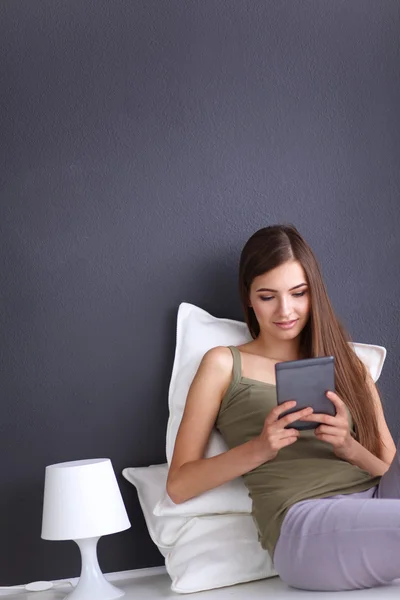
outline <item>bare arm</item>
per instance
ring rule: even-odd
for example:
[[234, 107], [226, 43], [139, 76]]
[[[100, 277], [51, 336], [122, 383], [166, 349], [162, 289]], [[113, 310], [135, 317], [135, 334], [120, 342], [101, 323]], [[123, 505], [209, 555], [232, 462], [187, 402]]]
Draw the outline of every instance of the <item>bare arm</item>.
[[357, 441], [353, 439], [348, 453], [345, 459], [352, 464], [368, 472], [373, 476], [379, 476], [384, 474], [388, 469], [390, 465], [374, 455]]
[[311, 413], [311, 409], [306, 409], [290, 414], [278, 421], [278, 416], [296, 403], [286, 403], [273, 409], [267, 418], [261, 435], [254, 439], [212, 458], [203, 458], [207, 443], [218, 414], [222, 399], [231, 381], [233, 361], [230, 349], [218, 346], [206, 353], [195, 376], [189, 391], [183, 416], [177, 436], [167, 481], [167, 492], [174, 503], [181, 503], [206, 491], [219, 486], [241, 475], [274, 458], [280, 448], [295, 442], [299, 434], [295, 429], [284, 429], [286, 425], [298, 419], [300, 414], [304, 416]]
[[381, 456], [379, 459], [371, 453], [358, 442], [353, 440], [352, 448], [347, 459], [350, 462], [369, 472], [373, 475], [381, 475], [387, 471], [396, 453], [396, 447], [386, 422], [378, 391], [372, 377], [367, 372], [367, 381], [375, 406], [380, 437], [382, 444]]
[[332, 444], [335, 454], [341, 458], [367, 471], [374, 476], [383, 475], [388, 469], [395, 455], [396, 448], [386, 423], [378, 392], [371, 376], [367, 372], [367, 383], [375, 406], [381, 447], [380, 458], [374, 455], [350, 435], [349, 424], [344, 402], [334, 391], [327, 392], [327, 396], [334, 404], [336, 408], [336, 417], [322, 414], [313, 414], [308, 420], [321, 424], [315, 430], [315, 435], [321, 440]]

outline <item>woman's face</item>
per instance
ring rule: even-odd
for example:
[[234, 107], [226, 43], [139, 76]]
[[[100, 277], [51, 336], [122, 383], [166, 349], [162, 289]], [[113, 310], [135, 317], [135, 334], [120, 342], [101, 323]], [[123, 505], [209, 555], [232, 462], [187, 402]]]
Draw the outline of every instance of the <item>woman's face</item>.
[[[298, 261], [290, 261], [254, 279], [250, 287], [249, 304], [253, 309], [261, 330], [265, 334], [283, 340], [296, 338], [307, 323], [310, 313], [310, 300], [308, 282], [303, 268]], [[286, 323], [286, 327], [278, 325]]]

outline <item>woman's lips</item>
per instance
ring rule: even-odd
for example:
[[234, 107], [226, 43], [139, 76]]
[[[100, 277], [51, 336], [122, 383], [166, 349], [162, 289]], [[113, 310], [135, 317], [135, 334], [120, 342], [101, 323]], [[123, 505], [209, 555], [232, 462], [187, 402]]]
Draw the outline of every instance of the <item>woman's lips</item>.
[[297, 322], [297, 320], [294, 320], [292, 321], [280, 323], [274, 323], [278, 326], [283, 329], [289, 329], [293, 327]]

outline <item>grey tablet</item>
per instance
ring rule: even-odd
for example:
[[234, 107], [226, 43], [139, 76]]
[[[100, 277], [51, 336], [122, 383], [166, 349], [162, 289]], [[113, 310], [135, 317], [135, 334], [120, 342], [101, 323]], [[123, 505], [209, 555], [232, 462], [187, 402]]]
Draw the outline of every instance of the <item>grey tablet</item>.
[[[335, 391], [334, 356], [328, 356], [292, 361], [288, 361], [275, 364], [277, 403], [281, 404], [289, 400], [296, 400], [297, 404], [294, 408], [287, 411], [280, 417], [307, 407], [312, 407], [315, 413], [324, 413], [332, 416], [336, 414], [335, 406], [325, 395], [327, 390]], [[318, 423], [303, 421], [296, 421], [287, 427], [301, 430], [317, 428]]]

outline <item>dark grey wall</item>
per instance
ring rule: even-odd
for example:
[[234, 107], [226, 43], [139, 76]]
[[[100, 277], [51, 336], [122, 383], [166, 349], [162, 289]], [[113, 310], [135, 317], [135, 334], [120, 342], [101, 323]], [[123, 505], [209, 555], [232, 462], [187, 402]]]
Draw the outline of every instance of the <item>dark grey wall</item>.
[[[2, 585], [41, 579], [73, 576], [79, 573], [79, 554], [73, 543], [51, 543], [40, 539], [44, 466], [59, 461], [108, 456], [119, 474], [123, 467], [163, 462], [169, 380], [173, 359], [176, 308], [181, 301], [193, 302], [219, 316], [241, 318], [235, 279], [239, 252], [249, 235], [262, 226], [283, 221], [294, 222], [318, 255], [335, 308], [357, 341], [382, 344], [389, 350], [381, 382], [390, 429], [397, 439], [400, 432], [397, 367], [400, 294], [398, 271], [400, 214], [399, 45], [400, 7], [398, 0], [242, 1], [69, 0], [3, 0], [0, 6], [1, 84], [1, 262], [0, 581]], [[162, 560], [149, 538], [133, 487], [118, 479], [134, 526], [129, 531], [100, 540], [100, 565], [107, 572], [161, 564]]]

